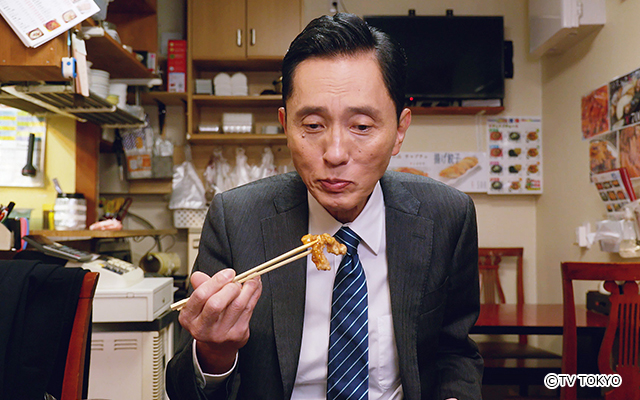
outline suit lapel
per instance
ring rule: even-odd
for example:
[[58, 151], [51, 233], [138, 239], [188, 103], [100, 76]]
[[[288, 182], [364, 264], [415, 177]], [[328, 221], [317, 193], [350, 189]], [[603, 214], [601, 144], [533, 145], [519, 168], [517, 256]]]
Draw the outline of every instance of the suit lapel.
[[[292, 392], [300, 354], [304, 313], [306, 278], [306, 257], [262, 276], [266, 287], [270, 287], [273, 315], [273, 326], [279, 363], [285, 398], [289, 398]], [[302, 244], [300, 239], [308, 230], [308, 206], [306, 196], [306, 189], [300, 180], [283, 189], [281, 196], [277, 197], [274, 203], [277, 211], [276, 215], [261, 221], [262, 233], [264, 238], [266, 259], [271, 259]]]
[[380, 181], [384, 193], [386, 216], [386, 231], [388, 270], [392, 312], [401, 373], [403, 377], [403, 387], [406, 398], [420, 398], [420, 381], [416, 346], [417, 340], [416, 322], [419, 316], [419, 309], [423, 295], [422, 291], [430, 271], [434, 227], [433, 222], [418, 215], [420, 203], [402, 184], [386, 175]]

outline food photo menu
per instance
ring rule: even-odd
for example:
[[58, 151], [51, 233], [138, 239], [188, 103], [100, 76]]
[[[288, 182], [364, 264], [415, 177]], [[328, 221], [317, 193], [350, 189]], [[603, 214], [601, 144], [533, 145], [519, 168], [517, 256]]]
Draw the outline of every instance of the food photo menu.
[[485, 154], [481, 152], [402, 152], [391, 158], [388, 169], [408, 173], [427, 176], [467, 193], [477, 192], [482, 193], [487, 193], [487, 175], [485, 159]]
[[488, 143], [488, 194], [541, 194], [543, 190], [542, 167], [542, 142], [541, 121], [540, 117], [493, 117], [487, 119]]
[[0, 13], [26, 47], [37, 47], [63, 33], [101, 10], [93, 0], [0, 0]]
[[592, 179], [600, 196], [606, 207], [608, 213], [612, 213], [620, 211], [623, 206], [636, 199], [627, 170], [624, 168], [620, 168], [614, 170], [593, 175]]

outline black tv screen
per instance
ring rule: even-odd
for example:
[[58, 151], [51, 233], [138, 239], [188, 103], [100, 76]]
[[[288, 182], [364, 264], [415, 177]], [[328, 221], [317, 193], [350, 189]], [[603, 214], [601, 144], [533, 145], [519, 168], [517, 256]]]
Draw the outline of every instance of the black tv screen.
[[416, 102], [425, 101], [440, 101], [449, 102], [473, 99], [504, 99], [504, 33], [503, 16], [365, 16], [365, 22], [387, 33], [404, 48], [408, 61], [406, 94], [408, 99], [412, 99]]

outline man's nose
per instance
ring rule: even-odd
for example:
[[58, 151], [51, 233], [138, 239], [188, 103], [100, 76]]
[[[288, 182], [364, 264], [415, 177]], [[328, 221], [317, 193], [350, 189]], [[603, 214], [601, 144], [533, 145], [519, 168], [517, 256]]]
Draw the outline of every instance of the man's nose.
[[335, 166], [344, 164], [348, 161], [349, 153], [349, 134], [343, 128], [337, 127], [333, 127], [327, 132], [325, 144], [324, 154], [323, 158], [327, 164]]

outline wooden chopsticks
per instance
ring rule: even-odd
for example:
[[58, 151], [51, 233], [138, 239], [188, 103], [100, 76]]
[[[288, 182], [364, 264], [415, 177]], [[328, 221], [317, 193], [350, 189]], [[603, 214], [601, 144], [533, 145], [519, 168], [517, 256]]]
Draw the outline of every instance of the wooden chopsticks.
[[[308, 243], [298, 247], [270, 260], [251, 269], [237, 276], [233, 279], [233, 282], [241, 283], [276, 269], [287, 264], [304, 257], [312, 253], [310, 247], [317, 243], [317, 239]], [[181, 310], [190, 298], [186, 298], [174, 303], [169, 307], [173, 310]], [[304, 250], [306, 251], [299, 253]]]

